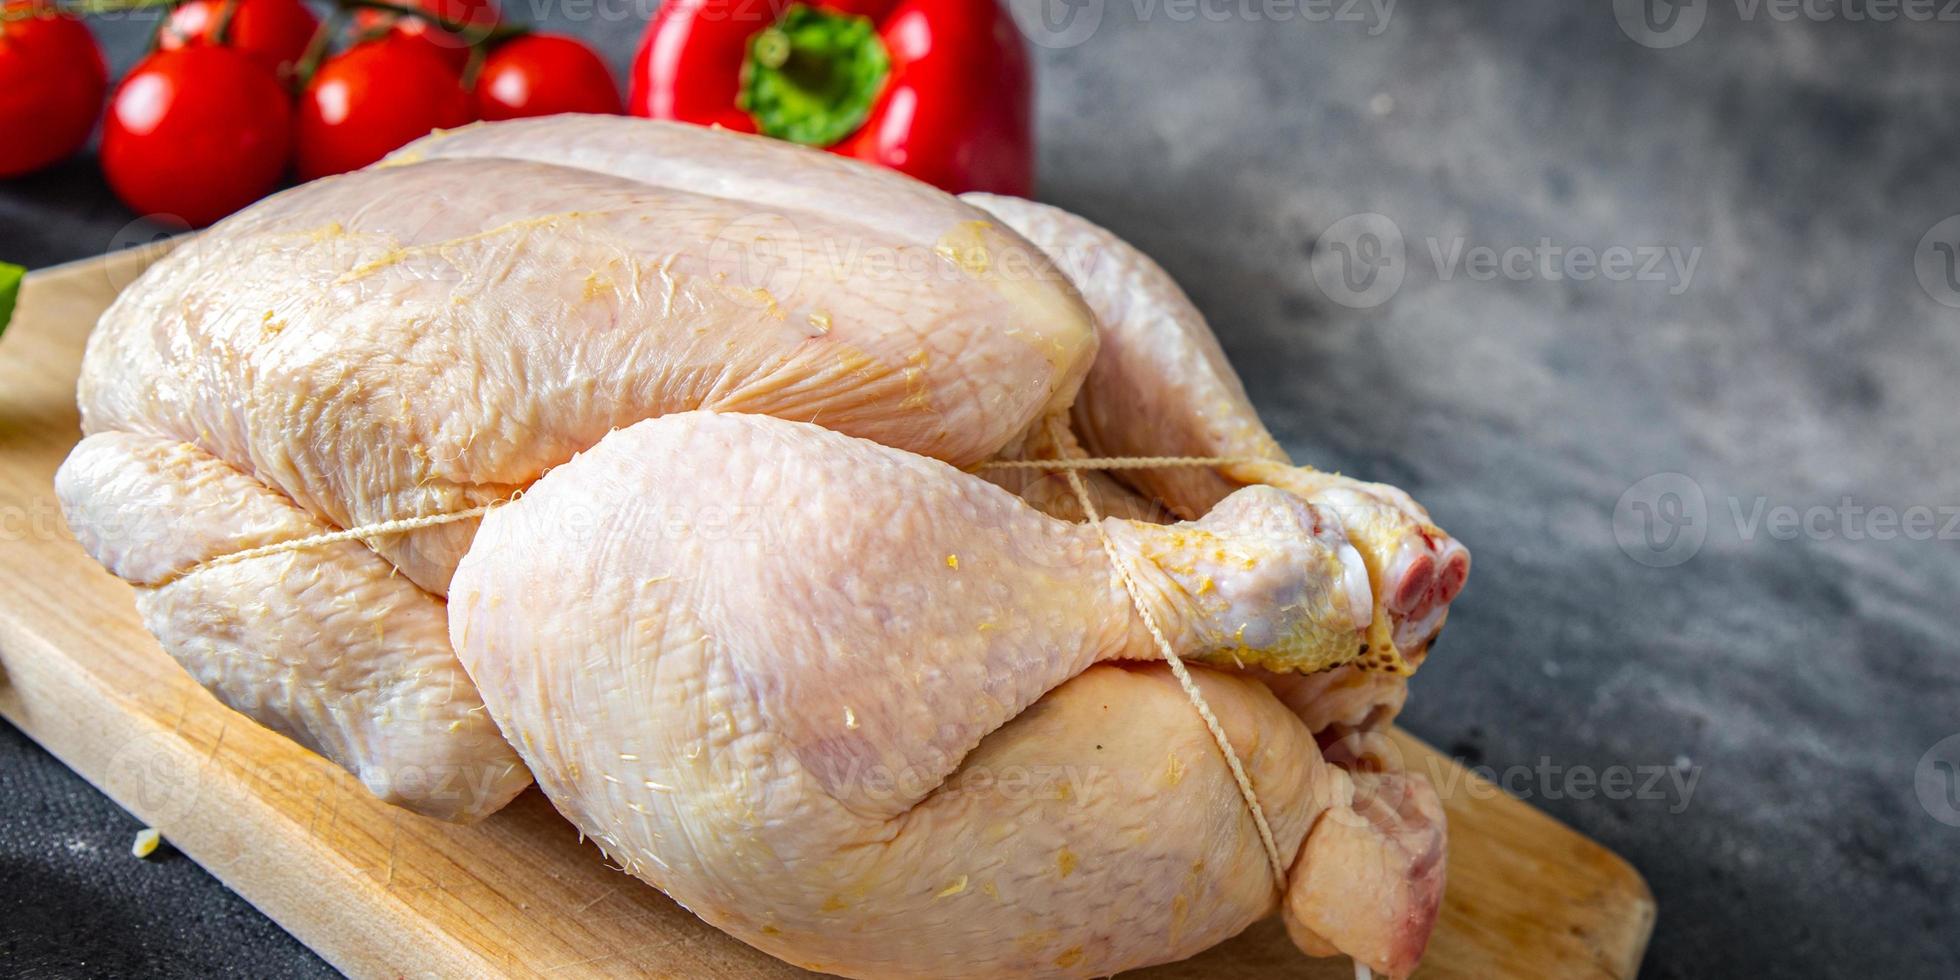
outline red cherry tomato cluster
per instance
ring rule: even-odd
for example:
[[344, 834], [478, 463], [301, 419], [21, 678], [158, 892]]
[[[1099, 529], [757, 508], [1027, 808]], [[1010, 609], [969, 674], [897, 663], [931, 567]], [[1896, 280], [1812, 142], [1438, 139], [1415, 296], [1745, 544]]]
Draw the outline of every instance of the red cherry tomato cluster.
[[[570, 37], [526, 33], [503, 24], [494, 0], [400, 0], [403, 6], [348, 0], [324, 23], [303, 0], [183, 0], [169, 10], [152, 51], [133, 67], [111, 95], [103, 124], [100, 164], [112, 189], [132, 210], [176, 216], [193, 225], [209, 224], [266, 194], [290, 171], [305, 181], [363, 167], [430, 131], [473, 121], [570, 112], [620, 113], [623, 101], [609, 69], [591, 49]], [[0, 178], [25, 174], [68, 156], [85, 142], [101, 110], [108, 81], [101, 53], [87, 27], [54, 0], [0, 0], [0, 133]]]

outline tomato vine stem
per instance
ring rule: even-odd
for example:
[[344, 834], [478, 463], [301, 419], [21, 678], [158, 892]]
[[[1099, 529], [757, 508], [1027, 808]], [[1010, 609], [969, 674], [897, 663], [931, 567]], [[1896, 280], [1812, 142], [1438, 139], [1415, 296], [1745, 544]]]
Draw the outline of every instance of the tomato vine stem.
[[[425, 20], [446, 31], [469, 40], [472, 45], [503, 40], [529, 33], [531, 28], [515, 25], [499, 24], [487, 27], [452, 18], [411, 5], [383, 0], [331, 0], [335, 11], [367, 9]], [[46, 0], [38, 3], [8, 4], [4, 18], [9, 20], [30, 18], [51, 11], [79, 16], [125, 13], [151, 9], [171, 9], [181, 4], [182, 0]], [[219, 26], [220, 32], [227, 31], [238, 4], [236, 0], [225, 6]], [[221, 32], [218, 40], [226, 40]]]
[[220, 46], [229, 45], [231, 38], [231, 31], [242, 0], [226, 0], [219, 13], [218, 19], [212, 30], [212, 42]]

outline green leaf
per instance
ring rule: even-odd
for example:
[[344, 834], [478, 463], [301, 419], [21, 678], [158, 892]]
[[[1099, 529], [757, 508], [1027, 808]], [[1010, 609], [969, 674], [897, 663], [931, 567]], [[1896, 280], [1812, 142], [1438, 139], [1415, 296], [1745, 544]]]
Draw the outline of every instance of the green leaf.
[[19, 290], [26, 271], [23, 267], [0, 261], [0, 335], [4, 335], [7, 326], [11, 319], [17, 302]]

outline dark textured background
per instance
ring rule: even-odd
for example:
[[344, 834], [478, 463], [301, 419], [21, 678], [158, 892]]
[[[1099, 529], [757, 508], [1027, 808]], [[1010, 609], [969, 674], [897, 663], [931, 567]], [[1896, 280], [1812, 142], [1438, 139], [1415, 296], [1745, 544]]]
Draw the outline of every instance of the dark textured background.
[[[1960, 542], [1951, 534], [1885, 542], [1825, 528], [1784, 540], [1745, 525], [1755, 505], [1960, 506], [1960, 316], [1914, 275], [1915, 250], [1934, 223], [1959, 211], [1960, 22], [1848, 22], [1864, 3], [1822, 5], [1836, 19], [1783, 21], [1748, 0], [1686, 5], [1677, 32], [1705, 14], [1698, 33], [1675, 48], [1636, 44], [1608, 2], [1410, 2], [1354, 20], [1311, 21], [1301, 7], [1216, 0], [1211, 21], [1163, 0], [1105, 0], [1099, 28], [1075, 46], [1040, 49], [1042, 197], [1102, 221], [1160, 258], [1208, 313], [1271, 426], [1301, 460], [1405, 485], [1475, 551], [1476, 572], [1405, 718], [1407, 726], [1626, 856], [1648, 876], [1661, 905], [1646, 976], [1960, 976], [1960, 830], [1936, 791], [1922, 805], [1914, 779], [1959, 756], [1960, 698]], [[14, 731], [0, 724], [0, 975], [323, 975], [329, 969], [186, 859], [134, 862], [125, 850], [138, 824]], [[36, 267], [105, 251], [130, 219], [83, 161], [0, 187], [0, 253]], [[1539, 244], [1675, 248], [1699, 261], [1685, 283], [1447, 275], [1430, 250]], [[1359, 311], [1330, 301], [1314, 272], [1335, 284], [1359, 211], [1386, 215], [1406, 241], [1399, 292]], [[1707, 509], [1676, 524], [1703, 547], [1685, 563], [1653, 568], [1630, 519], [1699, 494]], [[1694, 789], [1625, 799], [1573, 798], [1565, 775], [1615, 766], [1695, 777]], [[546, 0], [525, 0], [627, 65], [638, 24]], [[104, 26], [117, 65], [131, 61], [146, 24]]]

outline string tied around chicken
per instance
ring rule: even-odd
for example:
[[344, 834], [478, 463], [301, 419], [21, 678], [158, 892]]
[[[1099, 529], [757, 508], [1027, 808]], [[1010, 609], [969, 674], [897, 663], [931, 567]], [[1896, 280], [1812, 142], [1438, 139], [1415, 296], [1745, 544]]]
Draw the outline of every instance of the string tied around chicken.
[[[1253, 821], [1280, 894], [1284, 896], [1287, 885], [1286, 868], [1259, 797], [1247, 771], [1199, 687], [1152, 614], [1133, 573], [1103, 525], [1100, 514], [1080, 472], [1090, 468], [1119, 468], [1111, 466], [1089, 467], [1066, 458], [1037, 461], [1062, 470], [1089, 526], [1093, 528], [1103, 549], [1134, 608], [1190, 703], [1199, 715], [1224, 758]], [[1050, 441], [1065, 452], [1071, 447], [1059, 416], [1048, 419]], [[1209, 461], [1197, 462], [1195, 457], [1155, 457], [1185, 461], [1175, 465], [1214, 465]], [[1124, 462], [1128, 460], [1094, 460], [1098, 463]]]
[[975, 469], [1038, 469], [1058, 471], [1107, 470], [1184, 467], [1205, 467], [1210, 468], [1273, 463], [1273, 459], [1260, 457], [1154, 456], [1144, 457], [1089, 457], [994, 460], [980, 464]]
[[[1145, 601], [1134, 574], [1102, 524], [1101, 514], [1081, 474], [1084, 470], [1113, 470], [1170, 467], [1214, 467], [1261, 461], [1249, 458], [1178, 456], [1132, 457], [1091, 457], [1077, 455], [1052, 458], [989, 461], [979, 469], [1039, 469], [1062, 472], [1134, 608], [1170, 670], [1224, 758], [1254, 824], [1280, 894], [1286, 890], [1286, 868], [1267, 817], [1250, 776], [1205, 697]], [[478, 518], [522, 496], [521, 491], [507, 499], [457, 511], [384, 521], [248, 548], [209, 559], [174, 577], [179, 579], [217, 567], [350, 541], [365, 541]], [[1048, 433], [1053, 444], [1066, 452], [1074, 450], [1059, 416], [1048, 419]]]
[[[496, 508], [515, 501], [523, 495], [520, 491], [509, 498], [462, 510], [382, 521], [271, 543], [221, 555], [199, 563], [170, 579], [174, 581], [205, 570], [254, 559], [302, 551], [348, 541], [364, 541], [483, 517]], [[973, 469], [1038, 469], [1062, 471], [1138, 469], [1169, 467], [1218, 467], [1271, 461], [1253, 457], [1158, 456], [1154, 457], [1084, 457], [986, 461]], [[1091, 505], [1086, 512], [1095, 512]]]
[[385, 521], [264, 545], [222, 555], [198, 564], [175, 578], [180, 579], [200, 571], [253, 559], [306, 550], [341, 542], [388, 536], [482, 517], [498, 506], [516, 500], [515, 496], [509, 499], [460, 511]]

